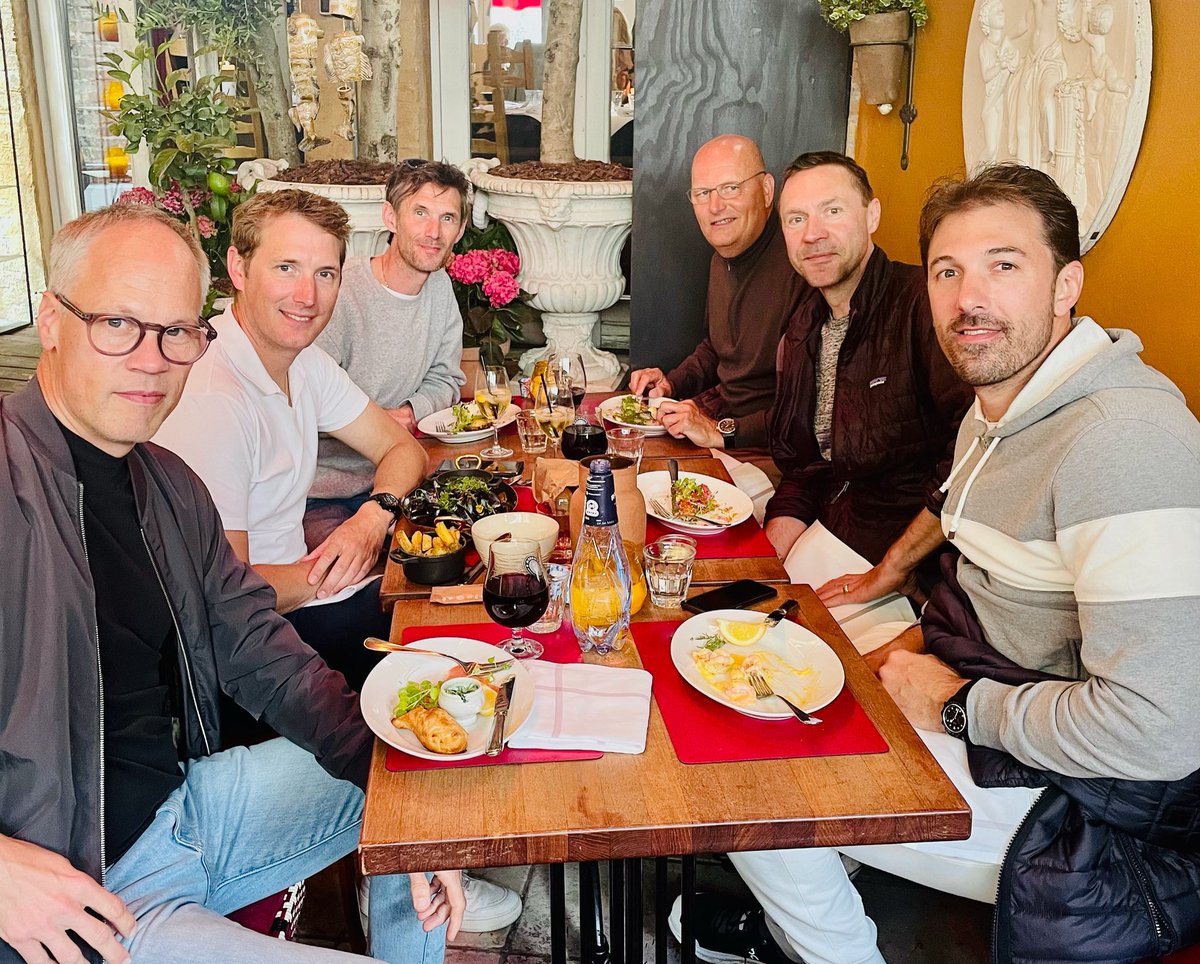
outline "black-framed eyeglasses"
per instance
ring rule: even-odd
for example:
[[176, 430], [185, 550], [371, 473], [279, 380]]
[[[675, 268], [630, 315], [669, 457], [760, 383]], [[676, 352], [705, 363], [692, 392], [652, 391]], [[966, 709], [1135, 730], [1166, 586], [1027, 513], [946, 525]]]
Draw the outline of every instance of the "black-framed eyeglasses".
[[726, 183], [715, 187], [695, 188], [691, 189], [686, 192], [688, 198], [694, 206], [706, 203], [714, 192], [718, 194], [721, 199], [730, 200], [739, 196], [743, 189], [743, 185], [754, 178], [767, 173], [764, 169], [739, 181]]
[[148, 330], [156, 332], [159, 351], [167, 362], [179, 365], [192, 365], [203, 356], [209, 345], [218, 336], [216, 331], [205, 319], [197, 318], [197, 325], [184, 324], [165, 326], [143, 322], [130, 316], [110, 313], [94, 313], [82, 311], [59, 293], [53, 292], [55, 298], [65, 308], [86, 324], [89, 342], [98, 353], [114, 358], [133, 353], [141, 344]]

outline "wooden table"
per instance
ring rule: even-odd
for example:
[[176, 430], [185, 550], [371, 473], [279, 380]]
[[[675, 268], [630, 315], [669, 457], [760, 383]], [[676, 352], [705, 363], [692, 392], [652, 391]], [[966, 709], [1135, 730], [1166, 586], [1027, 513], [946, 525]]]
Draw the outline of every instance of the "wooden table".
[[[652, 706], [645, 754], [607, 754], [598, 760], [392, 773], [385, 768], [385, 745], [375, 744], [359, 849], [364, 874], [409, 872], [447, 866], [473, 868], [795, 847], [838, 846], [910, 841], [962, 839], [970, 834], [970, 810], [932, 756], [809, 587], [786, 585], [776, 599], [757, 608], [769, 611], [786, 597], [799, 600], [799, 621], [830, 644], [844, 663], [848, 686], [891, 749], [880, 754], [685, 766], [676, 758], [657, 706]], [[393, 616], [393, 640], [405, 626], [488, 621], [481, 605], [437, 606], [424, 601], [397, 602]], [[680, 612], [660, 610], [648, 603], [634, 621], [680, 618]]]

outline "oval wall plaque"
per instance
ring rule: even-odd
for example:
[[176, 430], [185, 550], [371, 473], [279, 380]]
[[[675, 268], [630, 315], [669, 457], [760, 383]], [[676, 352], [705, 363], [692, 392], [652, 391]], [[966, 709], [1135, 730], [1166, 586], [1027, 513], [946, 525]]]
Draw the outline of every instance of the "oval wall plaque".
[[1146, 117], [1151, 77], [1152, 43], [1150, 0], [975, 0], [965, 56], [962, 110], [966, 169], [995, 161], [1015, 160], [1049, 173], [1076, 204], [1079, 215], [1082, 251], [1088, 251], [1109, 225], [1124, 194], [1139, 150]]

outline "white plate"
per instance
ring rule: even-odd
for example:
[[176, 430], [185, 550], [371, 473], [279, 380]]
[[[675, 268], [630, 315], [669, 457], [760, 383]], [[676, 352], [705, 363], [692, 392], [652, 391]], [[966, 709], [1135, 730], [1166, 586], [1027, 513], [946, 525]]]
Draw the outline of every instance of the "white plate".
[[[756, 643], [746, 647], [727, 644], [720, 649], [738, 657], [759, 651], [773, 654], [789, 666], [812, 672], [801, 680], [785, 676], [767, 680], [777, 692], [785, 693], [801, 708], [811, 713], [831, 703], [842, 690], [845, 680], [842, 664], [832, 649], [817, 636], [795, 623], [785, 619]], [[791, 719], [793, 714], [780, 699], [772, 698], [743, 706], [728, 699], [702, 675], [690, 653], [702, 643], [693, 637], [715, 635], [717, 618], [747, 621], [766, 617], [765, 613], [743, 610], [717, 610], [692, 617], [680, 625], [672, 637], [671, 648], [672, 661], [683, 678], [700, 693], [725, 706], [749, 716], [762, 719]]]
[[[367, 724], [378, 737], [395, 748], [413, 756], [436, 761], [463, 760], [483, 755], [490, 737], [494, 716], [480, 716], [467, 728], [468, 748], [461, 754], [439, 754], [425, 748], [411, 731], [396, 729], [391, 722], [399, 692], [408, 681], [441, 680], [454, 665], [454, 661], [427, 654], [395, 652], [386, 656], [370, 672], [361, 691], [360, 706]], [[498, 661], [511, 657], [496, 646], [467, 638], [437, 637], [413, 643], [419, 647], [454, 655], [466, 661], [494, 658]], [[519, 730], [529, 718], [533, 707], [534, 685], [525, 668], [517, 661], [511, 664], [515, 680], [506, 729], [506, 739]]]
[[[423, 434], [449, 444], [457, 444], [473, 442], [488, 438], [492, 435], [492, 427], [454, 433], [436, 431], [439, 425], [452, 425], [454, 421], [453, 410], [448, 408], [427, 416], [418, 422], [417, 427]], [[519, 406], [511, 403], [496, 424], [501, 429], [514, 422], [520, 410]], [[470, 402], [467, 407], [474, 413], [478, 413], [479, 409], [476, 403]]]
[[[626, 395], [620, 395], [606, 400], [598, 405], [596, 411], [604, 420], [621, 427], [632, 428], [644, 432], [647, 437], [658, 437], [666, 434], [666, 429], [658, 422], [648, 425], [637, 424], [623, 421], [615, 416], [622, 400], [627, 397], [637, 397]], [[652, 412], [656, 415], [659, 404], [666, 401], [674, 401], [672, 398], [652, 398], [647, 401]]]
[[723, 527], [677, 520], [656, 511], [651, 504], [651, 499], [657, 499], [670, 506], [670, 479], [668, 471], [652, 471], [637, 476], [637, 484], [646, 502], [646, 510], [649, 515], [657, 519], [669, 528], [694, 536], [714, 535], [740, 524], [753, 516], [753, 501], [734, 485], [713, 477], [685, 472], [679, 472], [679, 479], [689, 478], [708, 486], [714, 497], [718, 502], [729, 507], [733, 515], [733, 522]]

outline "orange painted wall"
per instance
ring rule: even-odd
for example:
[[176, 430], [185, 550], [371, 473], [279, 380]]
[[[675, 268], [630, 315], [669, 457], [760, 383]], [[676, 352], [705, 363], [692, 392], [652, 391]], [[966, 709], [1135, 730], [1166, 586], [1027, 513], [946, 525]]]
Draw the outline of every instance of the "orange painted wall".
[[[1174, 1], [1152, 5], [1154, 51], [1149, 109], [1141, 147], [1128, 188], [1111, 224], [1084, 259], [1085, 283], [1079, 309], [1105, 326], [1133, 328], [1146, 344], [1142, 357], [1177, 383], [1195, 411], [1200, 411], [1200, 115], [1197, 55], [1200, 50], [1200, 3]], [[918, 261], [917, 221], [924, 192], [936, 177], [964, 168], [961, 111], [963, 62], [972, 3], [967, 0], [932, 0], [930, 24], [919, 32], [914, 100], [919, 115], [912, 129], [909, 171], [899, 170], [902, 127], [895, 112], [886, 117], [864, 104], [859, 120], [855, 157], [866, 167], [884, 209], [877, 240], [893, 258]]]

